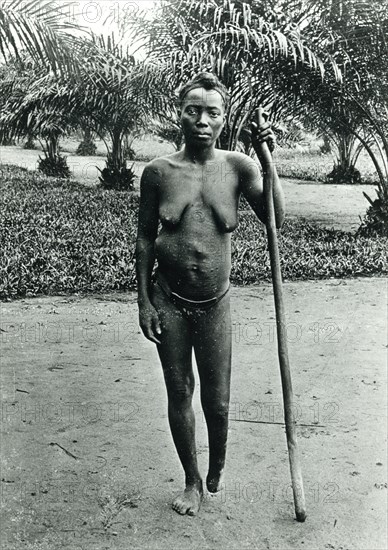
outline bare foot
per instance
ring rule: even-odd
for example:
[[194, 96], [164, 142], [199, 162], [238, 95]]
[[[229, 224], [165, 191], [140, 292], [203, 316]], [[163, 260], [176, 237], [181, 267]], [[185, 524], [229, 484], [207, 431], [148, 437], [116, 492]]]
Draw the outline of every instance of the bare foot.
[[203, 492], [202, 481], [194, 485], [187, 486], [184, 491], [175, 498], [172, 504], [172, 508], [177, 512], [182, 515], [188, 514], [188, 515], [192, 516], [196, 515], [200, 508], [201, 503], [203, 498]]
[[210, 493], [215, 493], [219, 492], [222, 488], [224, 475], [223, 468], [222, 470], [215, 473], [212, 473], [209, 471], [206, 482], [207, 488]]

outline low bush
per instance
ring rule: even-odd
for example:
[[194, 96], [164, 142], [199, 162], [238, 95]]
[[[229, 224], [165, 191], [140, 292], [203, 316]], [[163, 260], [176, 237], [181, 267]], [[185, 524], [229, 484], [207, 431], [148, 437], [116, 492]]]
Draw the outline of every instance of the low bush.
[[14, 138], [6, 137], [8, 136], [4, 136], [0, 137], [0, 145], [3, 146], [14, 146], [16, 145], [16, 141]]
[[[104, 292], [135, 289], [135, 245], [139, 199], [137, 194], [126, 191], [111, 192], [100, 188], [89, 188], [63, 178], [50, 178], [38, 173], [15, 167], [1, 166], [0, 185], [2, 197], [2, 212], [0, 220], [0, 297], [5, 299], [42, 294]], [[388, 272], [386, 252], [388, 239], [374, 236], [368, 237], [327, 229], [302, 221], [287, 221], [278, 235], [284, 279], [297, 280], [374, 275]], [[270, 269], [265, 231], [252, 212], [241, 211], [239, 227], [233, 235], [232, 280], [235, 284], [250, 284], [262, 280], [270, 280]]]
[[275, 156], [276, 165], [277, 171], [280, 177], [303, 180], [309, 182], [309, 181], [318, 182], [325, 182], [326, 176], [332, 165], [328, 164], [327, 159], [323, 156], [312, 156], [302, 155], [296, 151], [294, 156], [290, 155], [285, 157], [281, 156]]
[[365, 193], [364, 194], [370, 205], [364, 217], [358, 230], [358, 234], [363, 236], [380, 235], [384, 237], [388, 237], [388, 192], [386, 188], [377, 189], [377, 198], [373, 200]]
[[109, 189], [123, 191], [130, 191], [134, 190], [134, 184], [137, 177], [134, 170], [134, 163], [127, 169], [126, 160], [121, 168], [117, 168], [109, 154], [106, 163], [106, 167], [102, 170], [98, 168], [101, 175], [99, 179], [101, 186], [105, 189]]
[[335, 164], [332, 171], [326, 176], [327, 183], [342, 184], [361, 184], [361, 174], [359, 170], [354, 167], [349, 167], [346, 169], [339, 165]]
[[43, 157], [39, 156], [38, 169], [40, 171], [47, 176], [57, 177], [62, 178], [70, 178], [70, 169], [67, 163], [67, 157], [62, 156], [59, 154], [53, 158], [46, 155]]
[[37, 149], [37, 146], [33, 137], [29, 136], [26, 142], [24, 143], [23, 148], [24, 149], [29, 150], [33, 150]]
[[97, 151], [97, 147], [94, 141], [90, 139], [86, 139], [82, 141], [81, 141], [76, 150], [76, 155], [81, 156], [95, 156]]

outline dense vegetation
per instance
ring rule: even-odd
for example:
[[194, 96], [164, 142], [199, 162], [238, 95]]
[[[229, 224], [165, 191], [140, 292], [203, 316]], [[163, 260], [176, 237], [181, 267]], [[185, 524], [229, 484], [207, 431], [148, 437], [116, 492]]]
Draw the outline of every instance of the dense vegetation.
[[[138, 195], [127, 191], [113, 192], [98, 188], [87, 188], [73, 181], [49, 177], [17, 167], [2, 166], [0, 177], [0, 190], [2, 197], [2, 211], [0, 221], [0, 295], [2, 299], [49, 294], [135, 289], [135, 266], [134, 255], [137, 221]], [[287, 221], [279, 234], [284, 278], [290, 280], [298, 280], [383, 274], [388, 272], [388, 262], [386, 254], [388, 239], [372, 235], [363, 237], [339, 231], [325, 229], [307, 222]], [[242, 210], [240, 214], [240, 224], [233, 237], [233, 256], [232, 281], [236, 284], [250, 284], [260, 280], [270, 280], [270, 271], [265, 230], [250, 211]]]

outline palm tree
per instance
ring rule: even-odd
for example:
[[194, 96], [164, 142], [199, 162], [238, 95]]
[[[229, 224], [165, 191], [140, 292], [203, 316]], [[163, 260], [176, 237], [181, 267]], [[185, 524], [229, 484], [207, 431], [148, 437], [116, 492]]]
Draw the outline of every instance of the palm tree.
[[[66, 177], [70, 175], [65, 158], [60, 155], [59, 146], [59, 139], [71, 130], [77, 128], [79, 124], [79, 117], [75, 118], [71, 112], [64, 108], [67, 100], [66, 89], [59, 85], [58, 81], [52, 73], [48, 73], [32, 63], [28, 65], [24, 62], [20, 63], [14, 59], [13, 65], [9, 65], [7, 78], [0, 80], [0, 94], [2, 98], [0, 116], [0, 135], [11, 139], [35, 136], [41, 143], [45, 158], [40, 159], [39, 168], [47, 174]], [[54, 94], [62, 102], [63, 108], [54, 107], [50, 101]]]
[[[28, 106], [21, 100], [28, 89], [27, 85], [32, 73], [39, 79], [44, 75], [52, 74], [66, 78], [70, 82], [77, 78], [78, 70], [77, 54], [80, 36], [85, 29], [70, 20], [75, 3], [67, 1], [61, 3], [61, 8], [54, 0], [0, 0], [0, 62], [2, 67], [7, 67], [7, 72], [2, 71], [1, 80], [1, 102], [3, 107], [17, 104], [22, 110], [22, 115], [30, 116], [30, 118], [21, 117], [20, 121], [15, 120], [15, 128], [3, 124], [1, 130], [3, 135], [12, 134], [27, 135], [29, 140], [35, 133], [36, 127], [45, 119], [44, 124], [39, 127], [39, 135], [46, 140], [45, 158], [40, 160], [48, 173], [60, 171], [64, 175], [70, 175], [65, 160], [59, 155], [58, 140], [63, 131], [63, 121], [57, 118], [58, 113], [46, 113], [46, 117], [42, 116], [45, 106], [41, 103], [41, 111], [39, 115], [37, 105], [29, 105], [32, 110], [28, 115]], [[3, 108], [1, 114], [4, 122], [7, 118], [7, 110]]]
[[[274, 121], [308, 117], [330, 127], [330, 131], [344, 136], [341, 147], [347, 142], [357, 142], [357, 154], [361, 144], [366, 150], [374, 163], [379, 177], [378, 200], [388, 205], [388, 142], [387, 138], [388, 58], [386, 38], [388, 34], [388, 0], [267, 0], [263, 2], [251, 2], [239, 0], [179, 0], [175, 2], [161, 0], [161, 7], [152, 21], [146, 13], [129, 14], [122, 22], [122, 32], [128, 25], [127, 35], [138, 40], [139, 47], [146, 48], [149, 60], [154, 63], [159, 61], [171, 71], [170, 79], [176, 86], [197, 71], [210, 69], [218, 74], [230, 89], [231, 103], [228, 114], [230, 132], [227, 148], [236, 149], [240, 133], [259, 104], [270, 109]], [[350, 159], [343, 155], [343, 163]], [[371, 145], [372, 140], [378, 153]]]
[[[324, 27], [330, 31], [333, 37], [331, 50], [343, 72], [343, 80], [341, 84], [330, 82], [318, 82], [308, 78], [301, 82], [301, 94], [312, 115], [321, 127], [326, 124], [330, 132], [340, 132], [348, 142], [355, 141], [355, 148], [349, 152], [356, 155], [361, 146], [366, 150], [375, 167], [378, 176], [377, 189], [377, 198], [373, 200], [364, 193], [371, 206], [368, 211], [369, 225], [388, 233], [388, 42], [388, 0], [308, 0], [315, 12], [317, 32]], [[345, 157], [340, 168], [346, 168], [349, 159]]]
[[[156, 72], [150, 67], [144, 68], [143, 63], [137, 62], [120, 43], [116, 43], [113, 36], [106, 39], [100, 36], [92, 36], [92, 40], [84, 40], [79, 48], [80, 65], [77, 80], [70, 81], [66, 78], [42, 71], [33, 66], [28, 71], [16, 65], [14, 70], [15, 74], [2, 84], [9, 87], [2, 96], [7, 98], [4, 103], [0, 115], [0, 130], [13, 137], [21, 137], [32, 133], [41, 137], [46, 141], [45, 153], [51, 167], [57, 163], [62, 171], [63, 160], [59, 153], [58, 144], [59, 138], [71, 130], [81, 127], [87, 127], [103, 140], [107, 148], [108, 153], [106, 166], [101, 175], [101, 182], [108, 187], [131, 187], [133, 180], [133, 172], [127, 168], [123, 140], [141, 128], [145, 128], [151, 119], [160, 117], [160, 113], [167, 117], [169, 112], [168, 101], [160, 91], [164, 83], [159, 81]], [[153, 86], [146, 85], [152, 79]], [[159, 90], [155, 83], [159, 82]]]
[[79, 35], [86, 30], [70, 20], [74, 9], [74, 3], [68, 0], [62, 1], [60, 9], [58, 2], [51, 0], [0, 0], [0, 62], [6, 63], [15, 58], [21, 60], [23, 54], [27, 53], [34, 62], [45, 65], [55, 72], [69, 75], [73, 75], [77, 68], [74, 59]]
[[318, 49], [312, 40], [302, 34], [300, 28], [289, 19], [284, 17], [284, 11], [275, 10], [277, 2], [251, 2], [220, 0], [209, 0], [202, 2], [195, 0], [179, 0], [175, 2], [161, 0], [160, 10], [150, 22], [148, 13], [129, 14], [122, 22], [122, 29], [131, 40], [137, 40], [140, 46], [146, 49], [149, 62], [162, 64], [168, 76], [167, 81], [171, 90], [199, 70], [212, 70], [220, 76], [232, 94], [228, 115], [229, 138], [226, 146], [230, 149], [236, 148], [241, 131], [259, 105], [272, 108], [273, 116], [279, 118], [286, 112], [295, 111], [299, 99], [293, 89], [283, 86], [282, 95], [273, 83], [280, 70], [287, 77], [302, 70], [317, 72], [321, 79], [327, 69], [331, 70], [336, 78], [340, 79], [341, 75], [337, 65], [330, 55], [325, 52], [324, 48]]
[[107, 39], [102, 36], [93, 36], [91, 41], [85, 41], [83, 51], [85, 59], [80, 82], [75, 92], [69, 90], [69, 94], [77, 94], [77, 100], [72, 103], [75, 114], [80, 111], [89, 117], [91, 127], [104, 141], [107, 147], [108, 153], [106, 166], [101, 175], [101, 181], [106, 185], [115, 187], [133, 180], [131, 172], [126, 166], [125, 145], [135, 133], [148, 128], [152, 119], [167, 117], [171, 110], [170, 99], [161, 93], [164, 84], [157, 69], [151, 65], [146, 67], [143, 62], [137, 61], [121, 43], [116, 41], [113, 35]]
[[175, 150], [179, 150], [181, 148], [183, 140], [183, 135], [181, 127], [176, 117], [166, 120], [162, 122], [155, 121], [151, 127], [153, 134], [157, 136], [163, 141], [170, 143], [174, 146]]

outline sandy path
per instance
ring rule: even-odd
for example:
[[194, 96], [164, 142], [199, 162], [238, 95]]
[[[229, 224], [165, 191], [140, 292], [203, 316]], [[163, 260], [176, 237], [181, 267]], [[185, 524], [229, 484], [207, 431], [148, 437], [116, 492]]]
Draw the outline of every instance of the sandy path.
[[[219, 496], [206, 498], [198, 518], [180, 517], [169, 508], [172, 495], [181, 488], [183, 477], [167, 426], [165, 390], [155, 348], [138, 332], [134, 293], [101, 297], [46, 297], [1, 304], [2, 338], [2, 547], [8, 550], [38, 550], [173, 549], [346, 549], [385, 548], [387, 472], [386, 451], [386, 314], [387, 282], [383, 279], [285, 283], [290, 355], [299, 421], [299, 439], [302, 455], [308, 511], [306, 524], [294, 522], [284, 430], [282, 424], [280, 382], [274, 342], [274, 315], [270, 285], [233, 289], [233, 373], [228, 456], [225, 487]], [[198, 448], [201, 471], [206, 474], [207, 450], [205, 426], [200, 411], [197, 386], [195, 400], [197, 414]]]

